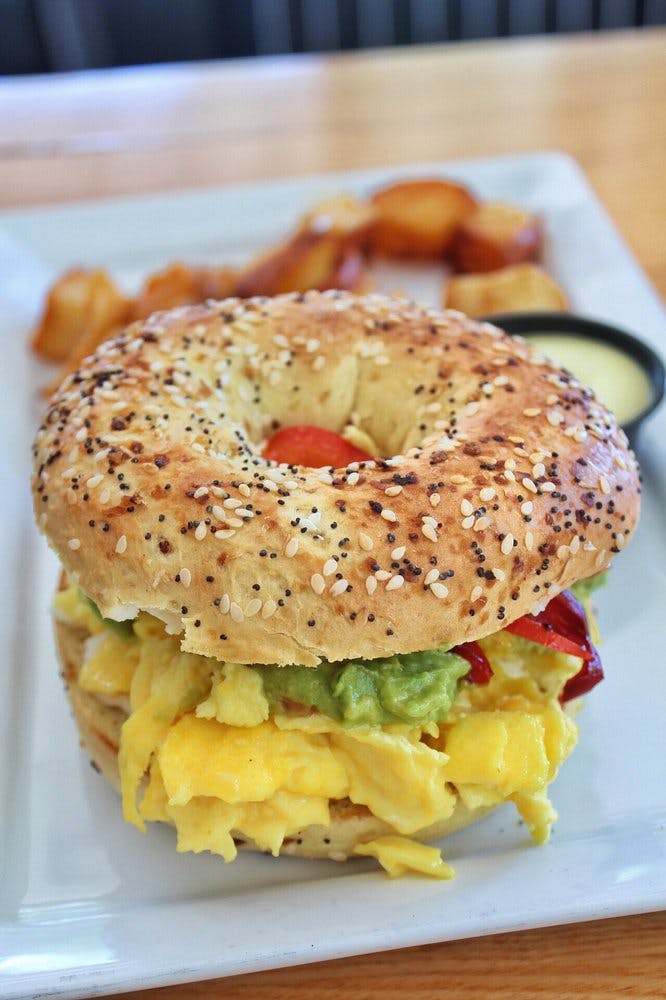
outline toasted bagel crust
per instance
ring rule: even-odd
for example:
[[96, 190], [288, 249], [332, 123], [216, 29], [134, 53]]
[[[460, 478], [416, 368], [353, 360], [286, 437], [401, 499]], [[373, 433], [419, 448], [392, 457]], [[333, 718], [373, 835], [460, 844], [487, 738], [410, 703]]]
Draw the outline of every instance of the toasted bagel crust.
[[[189, 651], [236, 662], [316, 665], [322, 659], [371, 658], [481, 638], [540, 605], [573, 582], [603, 570], [635, 529], [639, 506], [638, 466], [621, 429], [590, 391], [525, 345], [490, 325], [385, 297], [315, 292], [269, 299], [229, 300], [155, 315], [107, 343], [55, 392], [35, 444], [34, 500], [39, 524], [72, 577], [108, 617], [131, 617], [141, 608], [170, 620]], [[339, 432], [352, 424], [373, 440], [384, 460], [339, 470], [278, 466], [261, 458], [261, 443], [277, 426], [310, 423]]]

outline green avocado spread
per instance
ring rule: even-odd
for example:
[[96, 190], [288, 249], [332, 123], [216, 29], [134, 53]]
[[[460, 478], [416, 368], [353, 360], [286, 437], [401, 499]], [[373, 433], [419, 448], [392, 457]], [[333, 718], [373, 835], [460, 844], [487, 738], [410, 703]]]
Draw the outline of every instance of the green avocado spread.
[[583, 601], [590, 597], [592, 593], [607, 583], [608, 577], [608, 571], [606, 571], [578, 581], [572, 585], [569, 589], [578, 600]]
[[356, 660], [339, 663], [322, 663], [315, 669], [299, 666], [275, 667], [254, 667], [261, 673], [265, 694], [272, 708], [284, 710], [290, 703], [315, 708], [322, 714], [348, 725], [381, 725], [395, 723], [417, 725], [445, 720], [457, 693], [458, 683], [469, 671], [469, 662], [441, 647], [436, 649], [369, 661]]

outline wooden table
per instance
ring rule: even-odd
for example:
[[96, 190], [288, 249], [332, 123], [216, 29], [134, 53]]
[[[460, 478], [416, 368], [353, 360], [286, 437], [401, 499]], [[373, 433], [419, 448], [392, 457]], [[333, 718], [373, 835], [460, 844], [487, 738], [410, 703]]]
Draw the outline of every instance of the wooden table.
[[[325, 57], [305, 57], [122, 71], [47, 79], [4, 80], [0, 84], [0, 206], [15, 206], [371, 166], [542, 149], [563, 149], [579, 160], [643, 267], [662, 294], [666, 294], [666, 130], [666, 30], [480, 43]], [[161, 1000], [190, 997], [353, 998], [357, 1000], [442, 997], [666, 997], [666, 912], [407, 950], [144, 993]]]

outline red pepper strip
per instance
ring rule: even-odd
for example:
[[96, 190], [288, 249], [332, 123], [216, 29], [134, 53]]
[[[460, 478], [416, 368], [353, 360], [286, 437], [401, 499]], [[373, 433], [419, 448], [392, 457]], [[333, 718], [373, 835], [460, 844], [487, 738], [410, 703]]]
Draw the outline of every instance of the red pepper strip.
[[589, 659], [591, 654], [580, 646], [554, 631], [552, 627], [543, 624], [538, 620], [538, 616], [527, 615], [506, 626], [505, 630], [535, 643], [584, 660]]
[[454, 646], [450, 651], [466, 659], [470, 664], [471, 668], [464, 679], [470, 683], [482, 685], [488, 684], [493, 675], [493, 671], [487, 658], [478, 643], [474, 641], [471, 641]]
[[603, 679], [603, 672], [598, 652], [590, 640], [584, 609], [580, 602], [568, 591], [564, 591], [551, 600], [544, 611], [535, 616], [527, 615], [506, 627], [506, 630], [540, 644], [580, 658], [584, 661], [580, 671], [566, 682], [559, 700], [563, 703], [587, 692]]
[[311, 425], [297, 425], [280, 429], [269, 438], [263, 449], [263, 457], [273, 461], [314, 468], [328, 466], [339, 468], [346, 466], [353, 462], [371, 461], [372, 456], [358, 448], [336, 433]]

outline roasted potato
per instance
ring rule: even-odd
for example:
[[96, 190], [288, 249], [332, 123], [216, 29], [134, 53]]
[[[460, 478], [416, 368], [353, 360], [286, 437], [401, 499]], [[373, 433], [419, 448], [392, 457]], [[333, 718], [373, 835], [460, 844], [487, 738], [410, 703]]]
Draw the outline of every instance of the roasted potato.
[[567, 307], [567, 300], [564, 292], [539, 266], [532, 264], [518, 264], [487, 273], [450, 277], [444, 288], [443, 303], [445, 307], [461, 311], [472, 317], [486, 316], [499, 313], [538, 310], [564, 311]]
[[299, 232], [308, 232], [321, 235], [326, 234], [357, 248], [364, 248], [368, 241], [369, 232], [376, 218], [376, 211], [370, 203], [360, 201], [348, 195], [338, 195], [318, 203], [301, 218], [298, 227]]
[[449, 249], [457, 229], [465, 217], [476, 208], [477, 202], [470, 192], [462, 186], [452, 182], [438, 179], [421, 179], [393, 184], [374, 193], [370, 201], [378, 215], [371, 233], [371, 248], [377, 253], [389, 256], [425, 257], [444, 257]]
[[95, 339], [99, 342], [104, 338], [105, 331], [114, 326], [125, 322], [129, 313], [129, 300], [123, 296], [105, 271], [76, 268], [68, 271], [57, 280], [48, 293], [43, 314], [33, 335], [32, 348], [37, 355], [47, 360], [61, 362], [65, 360], [83, 337]]
[[327, 233], [322, 235], [308, 231], [302, 231], [255, 260], [240, 274], [235, 289], [236, 294], [242, 297], [249, 297], [257, 295], [274, 295], [292, 291], [301, 292], [310, 289], [346, 288], [355, 291], [358, 287], [359, 267], [344, 268], [349, 258], [358, 262], [358, 253], [333, 236]]
[[234, 293], [235, 285], [238, 272], [230, 268], [215, 268], [193, 267], [180, 262], [175, 262], [148, 277], [135, 300], [132, 310], [133, 319], [142, 319], [154, 312], [196, 303], [211, 298], [224, 298]]
[[462, 220], [455, 234], [450, 253], [450, 261], [457, 270], [464, 273], [493, 271], [510, 265], [539, 259], [542, 245], [542, 224], [537, 217], [520, 208], [502, 203], [488, 203], [479, 205]]

